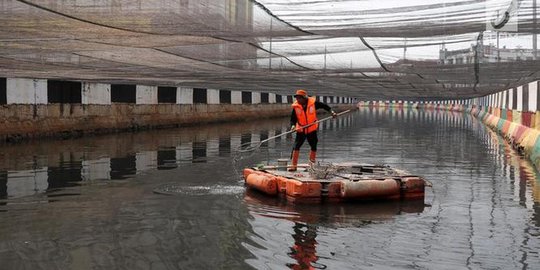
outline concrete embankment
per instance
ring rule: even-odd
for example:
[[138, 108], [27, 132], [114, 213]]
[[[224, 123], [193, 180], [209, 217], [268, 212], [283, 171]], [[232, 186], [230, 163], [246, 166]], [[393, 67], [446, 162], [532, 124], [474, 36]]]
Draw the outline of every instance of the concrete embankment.
[[69, 137], [95, 133], [107, 133], [120, 131], [166, 127], [173, 127], [193, 125], [215, 122], [241, 121], [259, 118], [267, 118], [285, 116], [289, 114], [291, 109], [289, 104], [216, 105], [201, 104], [187, 105], [145, 105], [123, 104], [99, 105], [65, 104], [48, 104], [46, 105], [8, 105], [0, 106], [0, 121], [2, 125], [0, 132], [0, 138], [4, 141], [15, 141], [26, 138], [52, 136]]
[[465, 106], [452, 106], [446, 109], [469, 113], [480, 120], [489, 127], [501, 134], [510, 142], [515, 149], [529, 158], [537, 168], [540, 168], [540, 129], [540, 113], [526, 112], [491, 107]]
[[[223, 90], [215, 89], [98, 83], [90, 82], [64, 81], [38, 79], [0, 78], [0, 141], [14, 142], [28, 138], [47, 137], [76, 137], [81, 135], [156, 128], [187, 126], [216, 122], [244, 121], [262, 118], [281, 117], [290, 115], [293, 96], [264, 92]], [[330, 96], [317, 96], [318, 100], [330, 104], [335, 108], [350, 108], [354, 102], [353, 98]]]
[[491, 113], [489, 111], [476, 108], [466, 109], [475, 116], [483, 121], [486, 125], [502, 134], [505, 138], [511, 142], [514, 147], [530, 158], [536, 168], [540, 168], [540, 131], [536, 128], [540, 127], [540, 114], [523, 114], [520, 112], [509, 111], [504, 109], [494, 108]]

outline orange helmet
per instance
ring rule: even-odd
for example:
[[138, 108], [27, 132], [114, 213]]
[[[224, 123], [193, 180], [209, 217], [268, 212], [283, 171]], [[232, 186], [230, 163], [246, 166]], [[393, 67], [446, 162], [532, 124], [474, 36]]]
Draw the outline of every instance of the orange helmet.
[[297, 90], [295, 95], [293, 96], [302, 96], [306, 98], [308, 97], [307, 91], [300, 89], [298, 90]]

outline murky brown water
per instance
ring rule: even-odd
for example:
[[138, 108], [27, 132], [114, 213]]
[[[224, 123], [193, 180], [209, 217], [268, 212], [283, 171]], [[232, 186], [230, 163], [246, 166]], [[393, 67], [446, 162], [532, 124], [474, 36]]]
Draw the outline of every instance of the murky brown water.
[[[361, 111], [325, 124], [320, 132], [319, 156], [322, 161], [351, 161], [388, 164], [426, 177], [434, 186], [428, 190], [425, 202], [393, 202], [289, 206], [282, 201], [245, 191], [237, 171], [241, 167], [289, 155], [293, 137], [276, 140], [255, 155], [235, 161], [234, 149], [243, 143], [260, 140], [287, 130], [288, 118], [254, 123], [230, 124], [84, 138], [75, 140], [30, 142], [20, 145], [0, 145], [0, 269], [13, 269], [310, 269], [539, 269], [540, 184], [538, 174], [527, 160], [521, 158], [499, 137], [470, 116], [445, 112], [399, 111], [382, 109]], [[300, 158], [306, 159], [308, 148], [306, 144]], [[170, 196], [153, 192], [167, 190]]]

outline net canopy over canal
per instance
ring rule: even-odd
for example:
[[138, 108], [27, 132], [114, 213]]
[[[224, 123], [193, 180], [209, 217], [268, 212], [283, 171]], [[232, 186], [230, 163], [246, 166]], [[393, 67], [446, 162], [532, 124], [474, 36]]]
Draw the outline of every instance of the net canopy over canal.
[[261, 90], [290, 95], [293, 88], [304, 88], [322, 95], [337, 95], [370, 99], [451, 99], [476, 97], [510, 88], [538, 78], [538, 72], [536, 0], [489, 0], [481, 1], [459, 0], [402, 1], [254, 0], [158, 0], [142, 1], [112, 0], [86, 1], [42, 1], [21, 0], [0, 2], [0, 77], [22, 77], [183, 86], [238, 90]]

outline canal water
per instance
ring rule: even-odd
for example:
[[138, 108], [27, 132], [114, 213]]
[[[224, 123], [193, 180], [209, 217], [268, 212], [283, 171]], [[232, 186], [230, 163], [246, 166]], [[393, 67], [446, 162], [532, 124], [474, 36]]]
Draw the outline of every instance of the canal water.
[[[237, 153], [236, 149], [243, 144], [255, 143], [288, 130], [287, 118], [235, 124], [222, 124], [109, 135], [67, 140], [47, 140], [0, 146], [0, 269], [426, 269], [539, 269], [540, 186], [538, 174], [529, 161], [519, 156], [501, 137], [485, 127], [476, 119], [462, 113], [410, 110], [364, 109], [322, 124], [319, 133], [319, 162], [348, 161], [389, 165], [425, 177], [434, 187], [428, 188], [425, 201], [332, 204], [316, 205], [289, 205], [282, 201], [246, 191], [239, 173], [243, 167], [289, 156], [293, 141], [292, 136], [275, 139], [254, 153]], [[307, 160], [308, 144], [302, 148], [301, 160]]]

